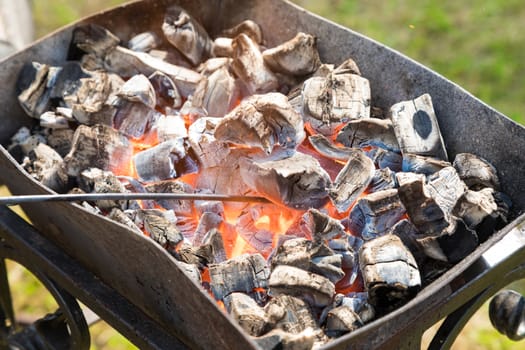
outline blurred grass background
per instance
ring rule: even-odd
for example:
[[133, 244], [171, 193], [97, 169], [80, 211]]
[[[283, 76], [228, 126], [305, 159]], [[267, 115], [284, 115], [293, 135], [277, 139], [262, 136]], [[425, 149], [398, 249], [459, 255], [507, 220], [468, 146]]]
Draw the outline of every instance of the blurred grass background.
[[[311, 0], [294, 0], [300, 5], [322, 16], [362, 33], [399, 51], [424, 64], [460, 85], [487, 103], [520, 123], [525, 124], [525, 85], [523, 81], [525, 74], [525, 3], [521, 0], [495, 0], [491, 1], [473, 0], [468, 2], [424, 0], [399, 0], [395, 1], [365, 0], [356, 1], [344, 0], [315, 1]], [[40, 37], [81, 17], [124, 2], [123, 0], [37, 0], [33, 2], [36, 38]], [[454, 345], [453, 349], [523, 349], [523, 343], [511, 342], [493, 330], [487, 317], [487, 304], [471, 320]], [[13, 287], [13, 295], [18, 308], [28, 312], [50, 312], [55, 307], [51, 299], [44, 296], [38, 283], [27, 271], [15, 264], [10, 264], [10, 275]], [[92, 349], [135, 349], [132, 345], [102, 322], [92, 327]], [[519, 282], [513, 286], [525, 293], [524, 282]]]

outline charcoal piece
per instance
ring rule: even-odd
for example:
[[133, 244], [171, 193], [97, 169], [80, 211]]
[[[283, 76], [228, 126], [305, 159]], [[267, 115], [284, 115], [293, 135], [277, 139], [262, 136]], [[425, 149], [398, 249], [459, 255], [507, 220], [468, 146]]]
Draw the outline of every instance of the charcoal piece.
[[257, 227], [256, 222], [260, 215], [253, 210], [248, 209], [241, 212], [237, 219], [235, 227], [239, 235], [254, 249], [264, 255], [271, 253], [273, 242], [273, 232], [267, 229]]
[[263, 39], [262, 31], [259, 25], [255, 22], [251, 20], [244, 20], [235, 26], [231, 28], [226, 29], [221, 32], [221, 36], [231, 38], [235, 38], [240, 34], [244, 34], [251, 38], [256, 44], [261, 44]]
[[299, 209], [319, 208], [327, 202], [328, 198], [327, 188], [331, 185], [329, 176], [316, 159], [310, 156], [297, 152], [291, 157], [279, 160], [271, 161], [253, 161], [246, 159], [241, 160], [240, 174], [243, 180], [248, 186], [272, 201], [292, 208]]
[[275, 47], [266, 50], [262, 53], [264, 61], [273, 72], [295, 76], [302, 76], [313, 73], [317, 70], [321, 63], [315, 37], [311, 35], [299, 32], [294, 38]]
[[397, 188], [397, 182], [395, 173], [391, 169], [387, 167], [388, 168], [376, 169], [374, 175], [368, 187], [368, 191], [372, 193], [384, 190], [392, 189]]
[[493, 194], [494, 200], [497, 206], [497, 211], [486, 217], [482, 221], [476, 228], [476, 232], [478, 236], [480, 243], [488, 239], [495, 231], [500, 229], [504, 227], [508, 222], [508, 216], [511, 205], [512, 207], [512, 202], [510, 198], [506, 195], [500, 192], [494, 192]]
[[[124, 186], [112, 172], [94, 168], [90, 168], [81, 172], [78, 178], [79, 187], [87, 193], [123, 193], [127, 192]], [[118, 208], [122, 210], [128, 209], [129, 205], [129, 201], [125, 200], [103, 200], [94, 202], [101, 210], [110, 210], [114, 208]]]
[[479, 191], [468, 190], [460, 197], [452, 211], [452, 214], [462, 219], [469, 228], [473, 229], [489, 216], [496, 217], [498, 216], [498, 206], [495, 201], [494, 196], [494, 190], [488, 186]]
[[120, 39], [104, 27], [96, 24], [87, 24], [78, 26], [73, 30], [72, 43], [85, 52], [88, 53], [94, 54], [99, 57], [103, 57], [120, 43]]
[[399, 172], [402, 171], [403, 156], [401, 154], [384, 149], [384, 148], [372, 146], [368, 146], [363, 148], [365, 153], [373, 162], [376, 167], [380, 169], [384, 169], [388, 168], [395, 172]]
[[161, 114], [143, 103], [131, 101], [123, 98], [119, 98], [114, 103], [114, 107], [116, 111], [113, 120], [113, 126], [122, 133], [132, 138], [139, 139], [143, 137], [151, 128], [157, 120], [161, 118]]
[[164, 248], [168, 250], [174, 250], [183, 239], [183, 237], [173, 222], [170, 222], [166, 217], [154, 210], [141, 210], [139, 213], [143, 221], [143, 227], [145, 232], [156, 242]]
[[228, 295], [224, 298], [224, 303], [227, 310], [230, 315], [246, 332], [252, 336], [259, 336], [263, 334], [268, 322], [263, 308], [259, 306], [255, 300], [246, 294], [235, 292]]
[[270, 288], [270, 293], [275, 296], [282, 295], [287, 295], [300, 297], [308, 301], [309, 304], [314, 307], [323, 307], [329, 304], [335, 294], [335, 287], [333, 283], [325, 277], [292, 266], [280, 265], [274, 268], [269, 278], [268, 285]]
[[363, 323], [360, 318], [350, 307], [346, 306], [339, 306], [329, 311], [327, 317], [325, 329], [325, 333], [330, 337], [338, 337], [342, 335], [353, 331], [363, 326]]
[[334, 284], [346, 275], [342, 269], [342, 256], [334, 253], [332, 250], [322, 243], [317, 243], [301, 238], [296, 238], [284, 241], [278, 246], [271, 260], [271, 264], [272, 268], [281, 265], [285, 265], [292, 266], [321, 275], [327, 278]]
[[161, 39], [158, 36], [155, 32], [151, 31], [140, 33], [134, 36], [128, 41], [127, 46], [130, 50], [141, 52], [148, 52], [159, 47], [162, 43]]
[[212, 263], [221, 263], [227, 260], [227, 257], [222, 236], [220, 232], [216, 229], [212, 229], [208, 231], [203, 240], [203, 245], [207, 245], [211, 248], [212, 258], [207, 262]]
[[131, 159], [133, 150], [129, 141], [125, 136], [109, 126], [102, 125], [98, 125], [91, 127], [80, 125], [76, 130], [73, 137], [71, 151], [64, 158], [64, 168], [67, 174], [72, 177], [76, 177], [84, 170], [88, 168], [98, 168], [102, 170], [114, 170], [128, 163]]
[[[166, 180], [168, 181], [163, 181], [146, 184], [145, 188], [147, 192], [154, 193], [193, 193], [193, 188], [189, 185], [181, 181]], [[157, 204], [165, 209], [169, 210], [173, 210], [177, 216], [186, 217], [194, 215], [194, 207], [192, 201], [185, 200], [165, 199], [160, 200], [156, 200]]]
[[57, 129], [68, 129], [69, 127], [69, 120], [63, 116], [59, 115], [55, 112], [51, 111], [46, 111], [48, 112], [43, 113], [39, 118], [40, 123], [39, 123], [42, 128]]
[[407, 247], [414, 257], [416, 261], [418, 266], [422, 266], [422, 263], [425, 257], [425, 254], [420, 245], [417, 239], [421, 237], [415, 226], [407, 219], [403, 219], [393, 225], [389, 233], [398, 236], [406, 247]]
[[197, 164], [192, 159], [188, 153], [188, 146], [186, 142], [182, 137], [164, 142], [158, 145], [137, 153], [133, 158], [134, 163], [139, 179], [146, 182], [168, 180], [190, 173], [197, 171]]
[[203, 78], [197, 86], [193, 97], [192, 104], [195, 108], [200, 108], [206, 111], [209, 116], [221, 117], [227, 114], [236, 104], [240, 96], [240, 90], [233, 76], [225, 66], [218, 69], [207, 77]]
[[277, 78], [273, 72], [265, 65], [263, 57], [258, 46], [250, 37], [245, 34], [241, 33], [233, 39], [232, 48], [233, 46], [233, 59], [231, 66], [234, 73], [242, 80], [246, 87], [249, 94], [263, 94], [277, 89], [279, 83]]
[[74, 132], [72, 129], [57, 129], [51, 130], [47, 138], [47, 144], [55, 150], [60, 156], [65, 157], [70, 150], [71, 149]]
[[326, 78], [320, 77], [314, 77], [305, 81], [302, 88], [303, 114], [305, 121], [310, 123], [313, 129], [320, 133], [328, 136], [333, 134], [337, 127], [354, 119], [369, 118], [370, 114], [370, 90], [369, 81], [366, 79], [354, 74], [330, 74]]
[[298, 334], [307, 329], [318, 329], [317, 322], [313, 311], [309, 304], [299, 298], [287, 295], [280, 295], [271, 299], [266, 305], [264, 309], [266, 313], [269, 325], [273, 328], [280, 329], [288, 333], [294, 334]]
[[405, 153], [403, 156], [402, 171], [423, 174], [427, 176], [431, 175], [439, 171], [444, 168], [452, 166], [450, 162], [432, 157], [422, 156], [413, 154]]
[[364, 192], [374, 176], [375, 170], [373, 162], [360, 150], [356, 149], [353, 155], [349, 159], [344, 167], [337, 176], [329, 191], [330, 199], [339, 212], [346, 212], [359, 196]]
[[[63, 97], [69, 94], [71, 94], [78, 89], [80, 79], [91, 77], [94, 74], [83, 69], [79, 62], [73, 61], [69, 61], [58, 67], [51, 67], [48, 76], [48, 83], [47, 88], [50, 89], [49, 94], [49, 98], [53, 100], [54, 104], [61, 104]], [[58, 112], [60, 107], [56, 108]]]
[[370, 240], [386, 234], [393, 225], [401, 219], [406, 212], [399, 198], [397, 189], [390, 189], [369, 194], [359, 199], [353, 208], [350, 214], [350, 226], [354, 234], [360, 234], [363, 239]]
[[222, 58], [222, 57], [226, 57], [228, 58], [233, 56], [233, 39], [229, 38], [221, 37], [217, 37], [213, 42], [211, 52], [212, 52], [212, 56]]
[[199, 223], [194, 233], [192, 242], [195, 246], [199, 246], [204, 244], [204, 238], [210, 230], [218, 229], [224, 220], [221, 216], [214, 213], [206, 212], [201, 215], [199, 219]]
[[358, 315], [362, 322], [366, 324], [375, 318], [375, 311], [373, 306], [369, 304], [368, 293], [364, 292], [358, 292], [356, 293], [350, 293], [345, 297], [340, 300], [340, 305], [348, 307]]
[[193, 94], [198, 83], [203, 77], [195, 71], [182, 66], [169, 63], [146, 53], [133, 51], [120, 46], [117, 46], [104, 57], [103, 65], [106, 70], [128, 78], [138, 74], [142, 74], [149, 76], [157, 71], [161, 72], [169, 77], [175, 84], [181, 96], [186, 97]]
[[156, 94], [153, 86], [148, 78], [142, 74], [137, 74], [125, 82], [122, 86], [118, 94], [118, 96], [129, 101], [141, 103], [150, 108], [154, 109], [156, 105]]
[[202, 75], [207, 77], [214, 73], [215, 71], [224, 67], [229, 68], [233, 59], [226, 57], [215, 57], [207, 60], [205, 62], [198, 66], [196, 70]]
[[139, 234], [143, 234], [142, 230], [141, 230], [125, 212], [120, 209], [115, 207], [116, 208], [112, 208], [107, 217], [119, 223], [124, 225], [133, 231]]
[[210, 259], [213, 260], [211, 246], [207, 245], [203, 246], [197, 248], [190, 244], [182, 242], [177, 246], [176, 250], [171, 252], [177, 260], [186, 264], [193, 265], [197, 266], [200, 270], [208, 266]]
[[370, 304], [374, 306], [378, 312], [387, 312], [403, 304], [414, 296], [421, 287], [421, 280], [419, 271], [414, 258], [398, 237], [393, 235], [385, 235], [364, 243], [359, 252], [359, 262], [366, 291], [368, 292]]
[[250, 295], [256, 293], [258, 289], [266, 289], [268, 285], [269, 270], [263, 257], [259, 254], [244, 254], [218, 264], [209, 264], [209, 272], [211, 280], [211, 288], [214, 295], [217, 300], [222, 300], [228, 295], [234, 292], [243, 292]]
[[194, 281], [196, 285], [201, 285], [202, 280], [201, 279], [201, 274], [199, 269], [196, 265], [192, 264], [188, 264], [180, 261], [175, 260], [174, 262], [178, 267], [178, 268], [182, 270], [190, 280]]
[[219, 118], [210, 118], [206, 117], [197, 119], [188, 129], [189, 137], [189, 141], [193, 151], [198, 159], [203, 168], [220, 166], [223, 162], [230, 152], [230, 150], [226, 142], [217, 140], [214, 135], [215, 130], [220, 120]]
[[358, 147], [362, 145], [370, 145], [382, 148], [394, 152], [399, 153], [400, 149], [391, 120], [389, 119], [366, 118], [366, 119], [351, 120], [337, 133], [336, 141], [339, 142], [348, 147]]
[[317, 243], [331, 240], [336, 237], [346, 236], [344, 227], [339, 220], [335, 219], [328, 215], [323, 213], [316, 209], [311, 208], [303, 215], [303, 219], [309, 231], [313, 241]]
[[50, 103], [49, 98], [49, 93], [46, 95], [46, 91], [48, 80], [48, 74], [50, 70], [50, 66], [36, 62], [25, 64], [19, 74], [17, 83], [18, 99], [21, 106], [28, 116], [38, 119], [42, 113], [49, 109], [48, 108]]
[[39, 181], [45, 186], [57, 192], [64, 192], [68, 184], [68, 178], [62, 166], [63, 164], [63, 159], [56, 151], [47, 145], [40, 142], [34, 149], [30, 151], [28, 155], [30, 160], [30, 167], [25, 169], [32, 174], [31, 175]]
[[397, 103], [390, 108], [391, 118], [396, 136], [402, 152], [404, 154], [408, 153], [432, 157], [447, 161], [448, 157], [444, 143], [433, 107], [431, 98], [429, 94], [424, 94], [415, 99]]
[[495, 167], [486, 160], [473, 154], [467, 153], [461, 153], [456, 155], [453, 165], [460, 177], [471, 190], [478, 190], [485, 187], [489, 187], [498, 190], [500, 186], [500, 184]]
[[303, 140], [305, 136], [304, 128], [302, 118], [298, 113], [294, 111], [286, 96], [279, 93], [270, 93], [262, 95], [256, 95], [242, 101], [240, 105], [233, 110], [220, 120], [216, 127], [214, 135], [218, 140], [231, 142], [237, 144], [261, 148], [269, 155], [277, 145], [287, 149], [295, 149]]
[[467, 189], [467, 187], [464, 182], [460, 179], [456, 170], [451, 166], [444, 168], [428, 177], [428, 189], [430, 194], [447, 213], [451, 213], [459, 198], [464, 194]]
[[341, 268], [346, 271], [353, 270], [356, 266], [357, 257], [355, 252], [349, 242], [347, 237], [342, 238], [333, 239], [328, 242], [328, 247], [336, 254], [342, 256], [341, 264]]
[[151, 84], [152, 85], [156, 95], [156, 103], [157, 107], [166, 112], [166, 108], [179, 108], [182, 104], [182, 99], [176, 85], [171, 78], [162, 72], [156, 71], [148, 77]]
[[356, 151], [355, 149], [346, 147], [342, 147], [334, 145], [328, 138], [321, 134], [317, 134], [307, 137], [310, 143], [318, 153], [325, 157], [336, 160], [345, 161], [345, 162], [353, 156]]
[[259, 337], [253, 339], [256, 344], [262, 349], [269, 350], [309, 350], [313, 348], [316, 340], [316, 332], [312, 329], [307, 329], [298, 334], [290, 334], [279, 329], [275, 329]]
[[177, 6], [170, 6], [166, 11], [162, 28], [164, 34], [167, 40], [178, 50], [195, 66], [202, 62], [211, 53], [211, 40], [206, 31], [199, 22], [192, 17], [184, 10]]

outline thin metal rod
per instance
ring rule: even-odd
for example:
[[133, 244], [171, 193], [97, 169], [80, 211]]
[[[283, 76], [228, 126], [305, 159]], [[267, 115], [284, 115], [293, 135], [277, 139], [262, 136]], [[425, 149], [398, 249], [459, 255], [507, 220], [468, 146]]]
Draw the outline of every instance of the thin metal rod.
[[88, 194], [60, 194], [38, 195], [20, 195], [16, 196], [0, 197], [0, 205], [16, 205], [24, 203], [44, 202], [53, 201], [68, 201], [66, 202], [83, 201], [112, 200], [206, 200], [213, 201], [236, 202], [269, 203], [269, 200], [263, 197], [235, 195], [205, 194], [183, 193], [92, 193]]

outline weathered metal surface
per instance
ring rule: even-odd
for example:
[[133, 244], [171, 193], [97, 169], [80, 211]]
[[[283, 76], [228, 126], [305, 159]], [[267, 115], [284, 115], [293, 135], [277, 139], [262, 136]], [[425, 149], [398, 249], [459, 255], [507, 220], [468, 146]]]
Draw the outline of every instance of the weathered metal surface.
[[[435, 111], [449, 157], [465, 152], [474, 153], [489, 161], [498, 169], [502, 191], [510, 195], [514, 203], [513, 219], [525, 208], [525, 177], [517, 170], [525, 161], [525, 129], [477, 99], [458, 86], [408, 58], [366, 37], [307, 12], [286, 1], [226, 0], [145, 0], [134, 2], [83, 20], [82, 23], [95, 23], [106, 27], [125, 40], [153, 28], [160, 34], [160, 28], [167, 5], [177, 4], [184, 8], [213, 35], [246, 19], [251, 19], [260, 24], [268, 47], [272, 47], [292, 38], [300, 31], [315, 35], [322, 61], [339, 64], [351, 56], [359, 66], [363, 76], [370, 80], [373, 104], [387, 110], [393, 104], [428, 93], [432, 96]], [[92, 273], [111, 286], [161, 326], [165, 332], [177, 337], [190, 348], [252, 349], [257, 347], [238, 326], [222, 313], [213, 301], [176, 266], [172, 257], [149, 240], [123, 226], [69, 203], [32, 203], [24, 207], [36, 227], [48, 238], [82, 263]], [[423, 290], [405, 306], [327, 345], [331, 349], [388, 347], [393, 348], [418, 348], [422, 331], [433, 323], [460, 307], [464, 302], [475, 298], [496, 279], [500, 282], [517, 276], [511, 269], [522, 264], [525, 230], [522, 217], [513, 221], [444, 275]], [[76, 58], [74, 50], [69, 51], [73, 24], [47, 37], [0, 63], [0, 80], [5, 83], [0, 95], [0, 142], [4, 145], [20, 126], [37, 122], [25, 116], [18, 104], [14, 84], [23, 64], [35, 59], [48, 64], [62, 64], [69, 58]], [[16, 194], [44, 194], [50, 192], [30, 178], [7, 152], [0, 148], [0, 179]], [[505, 253], [506, 260], [499, 262], [493, 255], [483, 259], [482, 253], [512, 234], [521, 242]], [[501, 147], [501, 140], [513, 147]]]

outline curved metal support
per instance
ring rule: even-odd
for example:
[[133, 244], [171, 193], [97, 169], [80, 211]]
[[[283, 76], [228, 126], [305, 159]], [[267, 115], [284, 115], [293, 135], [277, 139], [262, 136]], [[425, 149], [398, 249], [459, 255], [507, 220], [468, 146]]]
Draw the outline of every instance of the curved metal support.
[[[90, 343], [89, 329], [80, 306], [74, 297], [50, 278], [39, 268], [30, 262], [30, 257], [8, 245], [5, 241], [0, 241], [0, 306], [1, 336], [0, 345], [4, 348], [15, 345], [25, 349], [81, 349], [89, 349]], [[28, 326], [19, 329], [13, 309], [12, 300], [9, 288], [9, 282], [5, 265], [5, 259], [13, 260], [31, 271], [53, 297], [57, 303], [59, 308], [55, 313], [47, 315]]]

